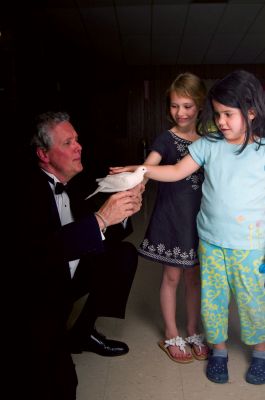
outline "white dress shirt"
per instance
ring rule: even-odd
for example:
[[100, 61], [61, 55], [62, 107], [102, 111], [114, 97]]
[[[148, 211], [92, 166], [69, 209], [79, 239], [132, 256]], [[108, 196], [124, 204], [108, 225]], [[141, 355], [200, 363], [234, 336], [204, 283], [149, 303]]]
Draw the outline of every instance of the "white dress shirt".
[[[60, 194], [55, 194], [55, 186], [58, 181], [59, 183], [59, 181], [53, 174], [47, 173], [45, 170], [44, 172], [54, 180], [54, 184], [50, 182], [49, 183], [54, 195], [61, 223], [63, 225], [73, 222], [74, 220], [70, 207], [70, 202], [68, 194], [64, 191]], [[73, 277], [80, 259], [76, 259], [76, 260], [69, 261], [69, 265], [71, 277]]]

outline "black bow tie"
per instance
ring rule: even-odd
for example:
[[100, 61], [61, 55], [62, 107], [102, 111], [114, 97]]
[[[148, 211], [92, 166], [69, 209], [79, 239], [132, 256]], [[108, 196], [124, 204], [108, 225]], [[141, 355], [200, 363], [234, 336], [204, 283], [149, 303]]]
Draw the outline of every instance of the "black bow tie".
[[62, 194], [64, 190], [65, 191], [67, 192], [68, 187], [60, 182], [57, 182], [55, 185], [55, 194]]
[[67, 184], [64, 184], [60, 182], [55, 183], [53, 178], [50, 177], [50, 176], [46, 174], [47, 176], [48, 181], [52, 183], [55, 187], [55, 194], [62, 194], [64, 190], [65, 191], [67, 192], [68, 188]]

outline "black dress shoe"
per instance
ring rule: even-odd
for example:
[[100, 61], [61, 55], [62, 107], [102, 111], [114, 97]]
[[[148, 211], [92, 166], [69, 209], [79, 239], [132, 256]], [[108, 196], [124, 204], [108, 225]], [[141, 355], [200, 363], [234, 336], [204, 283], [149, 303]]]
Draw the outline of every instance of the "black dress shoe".
[[99, 333], [94, 329], [88, 339], [83, 345], [71, 346], [71, 353], [81, 353], [82, 351], [86, 351], [93, 352], [102, 356], [106, 356], [111, 357], [123, 355], [128, 353], [129, 349], [127, 345], [123, 342], [114, 340], [110, 340], [106, 338], [106, 337]]

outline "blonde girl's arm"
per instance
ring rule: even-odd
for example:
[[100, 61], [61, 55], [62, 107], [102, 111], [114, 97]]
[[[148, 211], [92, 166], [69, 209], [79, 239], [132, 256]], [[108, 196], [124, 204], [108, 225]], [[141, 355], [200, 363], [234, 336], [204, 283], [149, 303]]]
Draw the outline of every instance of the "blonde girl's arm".
[[174, 165], [167, 165], [157, 166], [144, 164], [147, 168], [147, 172], [145, 174], [145, 178], [153, 179], [153, 180], [165, 182], [172, 182], [176, 181], [181, 180], [192, 174], [200, 168], [200, 165], [195, 162], [192, 157], [188, 154], [180, 161]]

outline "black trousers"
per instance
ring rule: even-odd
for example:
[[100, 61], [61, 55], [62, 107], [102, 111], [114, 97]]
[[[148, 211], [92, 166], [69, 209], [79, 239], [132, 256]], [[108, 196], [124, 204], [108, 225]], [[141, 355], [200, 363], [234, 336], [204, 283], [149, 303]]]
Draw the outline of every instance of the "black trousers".
[[[74, 326], [71, 330], [79, 341], [85, 339], [94, 326], [97, 316], [124, 318], [127, 301], [136, 270], [138, 257], [136, 249], [132, 244], [125, 242], [114, 242], [108, 243], [106, 239], [106, 252], [87, 256], [80, 261], [73, 279], [66, 280], [65, 284], [61, 281], [59, 272], [53, 275], [52, 290], [54, 302], [47, 302], [47, 293], [51, 292], [51, 287], [42, 282], [42, 290], [39, 286], [32, 292], [32, 285], [30, 280], [28, 290], [31, 302], [27, 306], [21, 300], [17, 302], [21, 308], [20, 312], [22, 323], [18, 324], [16, 318], [16, 326], [13, 330], [18, 333], [15, 341], [17, 350], [19, 354], [16, 364], [17, 376], [11, 389], [18, 390], [20, 394], [24, 393], [28, 400], [76, 400], [77, 376], [69, 349], [69, 335], [66, 329], [66, 321], [64, 313], [66, 309], [70, 312], [71, 299], [76, 300], [89, 292], [88, 298], [80, 315]], [[26, 282], [22, 288], [26, 291]], [[46, 282], [50, 282], [49, 275]]]
[[75, 400], [78, 381], [72, 357], [69, 351], [65, 325], [58, 314], [58, 318], [54, 315], [37, 314], [34, 319], [30, 322], [30, 326], [26, 326], [25, 322], [26, 318], [19, 327], [16, 345], [15, 348], [17, 352], [15, 366], [10, 374], [13, 379], [13, 383], [10, 388], [9, 393], [18, 390], [17, 396], [11, 396], [12, 399], [19, 398], [23, 395], [23, 397], [29, 400]]
[[77, 300], [86, 294], [88, 294], [86, 302], [77, 320], [71, 330], [70, 335], [73, 340], [82, 341], [87, 338], [94, 326], [97, 317], [100, 316], [120, 318], [124, 318], [128, 298], [136, 271], [138, 259], [137, 251], [133, 244], [127, 242], [113, 241], [109, 242], [106, 240], [104, 253], [90, 255], [81, 260], [72, 279], [72, 289], [73, 301]]

